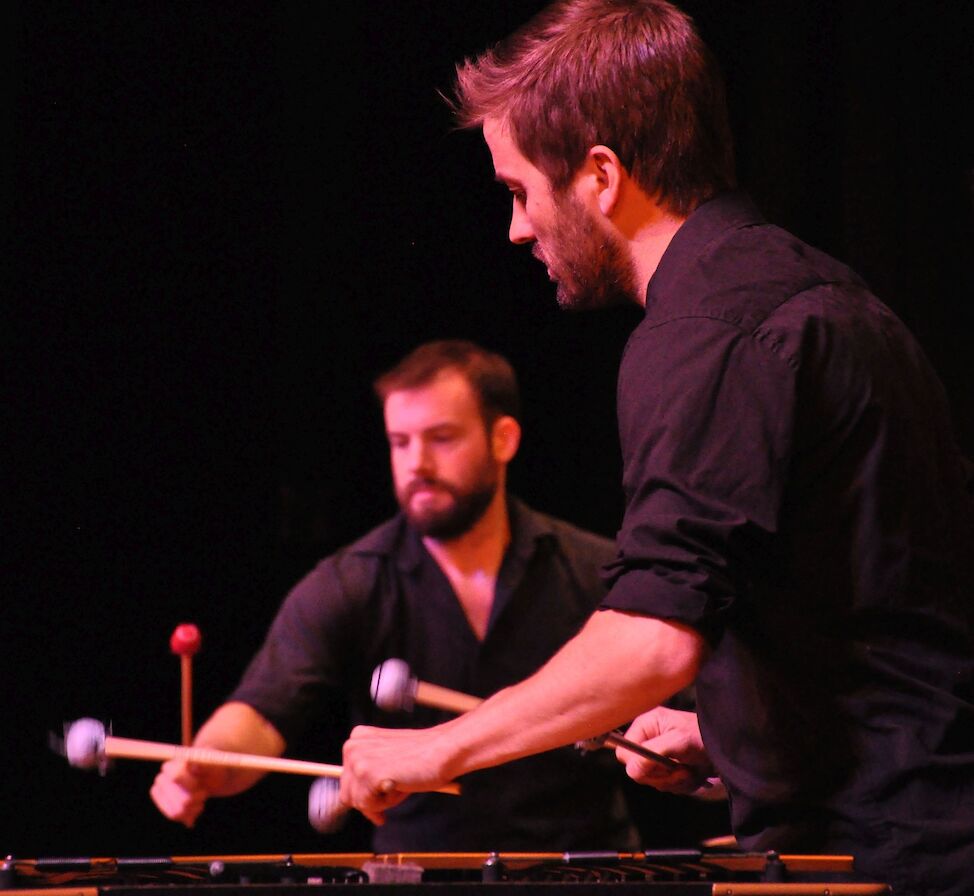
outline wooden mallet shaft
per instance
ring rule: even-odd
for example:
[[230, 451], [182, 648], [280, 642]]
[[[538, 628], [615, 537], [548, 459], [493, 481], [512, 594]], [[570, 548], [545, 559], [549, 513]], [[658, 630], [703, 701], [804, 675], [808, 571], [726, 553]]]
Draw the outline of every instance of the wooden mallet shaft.
[[412, 673], [408, 664], [403, 659], [391, 658], [378, 665], [373, 673], [371, 684], [371, 694], [377, 706], [387, 711], [398, 712], [411, 712], [415, 704], [436, 708], [459, 714], [472, 710], [483, 701], [479, 698], [441, 686], [418, 680]]
[[181, 744], [189, 746], [192, 742], [193, 732], [192, 709], [192, 655], [180, 655], [181, 673]]
[[415, 702], [424, 706], [442, 709], [460, 714], [470, 711], [482, 703], [482, 699], [430, 683], [422, 681], [415, 681]]

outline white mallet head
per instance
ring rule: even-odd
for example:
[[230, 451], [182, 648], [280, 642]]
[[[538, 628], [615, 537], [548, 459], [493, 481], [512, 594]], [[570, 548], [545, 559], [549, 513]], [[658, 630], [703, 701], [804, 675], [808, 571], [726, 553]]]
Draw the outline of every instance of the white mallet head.
[[338, 779], [321, 777], [313, 782], [309, 791], [308, 806], [308, 818], [311, 825], [318, 833], [327, 834], [336, 832], [344, 825], [348, 812], [348, 807], [340, 801], [339, 794], [340, 783]]
[[71, 766], [86, 769], [96, 768], [103, 774], [107, 770], [108, 761], [105, 755], [105, 741], [106, 733], [104, 723], [92, 718], [82, 718], [65, 726], [64, 751]]
[[373, 673], [371, 683], [371, 695], [376, 705], [381, 709], [388, 711], [402, 711], [411, 712], [414, 707], [417, 681], [411, 676], [408, 664], [402, 659], [391, 658], [378, 665]]

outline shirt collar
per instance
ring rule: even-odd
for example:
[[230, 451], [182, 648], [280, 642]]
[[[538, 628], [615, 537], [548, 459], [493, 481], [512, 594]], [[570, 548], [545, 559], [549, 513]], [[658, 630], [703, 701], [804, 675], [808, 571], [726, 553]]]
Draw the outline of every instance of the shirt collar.
[[[502, 570], [513, 562], [518, 570], [523, 568], [536, 551], [540, 542], [554, 535], [554, 529], [549, 519], [535, 511], [508, 493], [507, 502], [511, 533], [511, 539], [502, 562]], [[399, 543], [397, 565], [403, 572], [413, 572], [429, 556], [420, 535], [406, 520], [401, 512], [396, 519], [397, 524], [379, 544], [373, 546], [378, 553], [391, 554]]]
[[650, 315], [677, 290], [688, 270], [707, 249], [712, 242], [730, 230], [766, 223], [765, 219], [751, 200], [742, 192], [732, 191], [718, 195], [697, 207], [678, 230], [668, 245], [647, 287], [646, 314]]

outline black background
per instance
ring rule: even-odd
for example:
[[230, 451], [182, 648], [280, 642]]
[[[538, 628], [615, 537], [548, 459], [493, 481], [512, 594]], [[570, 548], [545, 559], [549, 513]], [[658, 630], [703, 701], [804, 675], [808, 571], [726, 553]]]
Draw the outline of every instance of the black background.
[[[15, 289], [5, 321], [4, 623], [0, 852], [19, 855], [319, 851], [356, 843], [360, 828], [325, 841], [304, 820], [307, 780], [273, 775], [245, 797], [213, 803], [193, 833], [161, 819], [147, 800], [153, 765], [121, 762], [105, 779], [70, 768], [46, 748], [47, 733], [84, 714], [112, 721], [116, 735], [173, 742], [179, 739], [179, 664], [167, 645], [177, 623], [194, 620], [205, 637], [195, 667], [197, 721], [210, 712], [234, 684], [288, 586], [323, 554], [365, 531], [393, 510], [380, 419], [370, 380], [422, 340], [466, 336], [507, 355], [520, 373], [526, 441], [511, 470], [513, 489], [537, 507], [612, 535], [621, 510], [614, 404], [615, 368], [636, 309], [574, 315], [559, 313], [542, 266], [506, 241], [509, 207], [478, 134], [455, 132], [437, 91], [449, 89], [454, 63], [509, 33], [542, 3], [421, 0], [338, 2], [39, 2], [8, 6], [5, 55], [10, 62], [8, 201]], [[914, 330], [944, 376], [963, 446], [974, 455], [974, 404], [971, 397], [972, 267], [972, 24], [968, 4], [737, 2], [686, 2], [727, 74], [741, 180], [770, 218], [855, 266]], [[656, 803], [650, 812], [663, 842], [700, 832], [678, 807]], [[294, 746], [290, 754], [336, 762], [339, 742], [325, 722], [316, 742]], [[720, 827], [719, 817], [704, 812], [699, 828]]]

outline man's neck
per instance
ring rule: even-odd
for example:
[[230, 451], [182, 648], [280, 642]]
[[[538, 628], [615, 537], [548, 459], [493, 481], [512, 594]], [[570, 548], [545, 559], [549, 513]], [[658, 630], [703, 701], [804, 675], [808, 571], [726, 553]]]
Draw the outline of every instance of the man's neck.
[[468, 532], [456, 539], [441, 541], [430, 538], [423, 539], [425, 545], [449, 581], [472, 630], [478, 640], [483, 641], [486, 636], [496, 591], [497, 576], [510, 538], [510, 528], [505, 497], [501, 486], [482, 517]]
[[660, 213], [647, 220], [634, 235], [630, 245], [636, 269], [637, 281], [641, 285], [636, 299], [641, 306], [645, 306], [648, 285], [656, 271], [665, 252], [676, 233], [687, 219], [660, 211]]
[[423, 542], [429, 552], [444, 570], [448, 568], [464, 576], [480, 573], [496, 577], [505, 551], [510, 541], [510, 526], [506, 497], [503, 487], [499, 487], [483, 515], [469, 530], [456, 538], [447, 540], [424, 537]]

